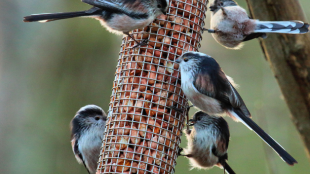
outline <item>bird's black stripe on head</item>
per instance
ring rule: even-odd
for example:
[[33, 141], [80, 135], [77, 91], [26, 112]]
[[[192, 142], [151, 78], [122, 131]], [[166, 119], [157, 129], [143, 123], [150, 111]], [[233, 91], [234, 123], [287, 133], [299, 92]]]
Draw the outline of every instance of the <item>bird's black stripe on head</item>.
[[193, 57], [197, 55], [197, 54], [190, 52], [188, 53], [186, 53], [182, 56], [185, 57]]
[[89, 108], [91, 109], [87, 109], [85, 110], [79, 111], [79, 115], [81, 115], [83, 117], [94, 116], [99, 115], [103, 115], [103, 114], [102, 110], [93, 108]]
[[200, 57], [204, 57], [208, 55], [204, 55], [197, 53], [199, 52], [188, 52], [182, 55], [184, 56], [181, 57], [186, 58], [184, 57], [188, 58], [195, 57], [196, 59], [200, 59]]
[[193, 120], [197, 121], [195, 120], [197, 120], [197, 117], [207, 115], [209, 114], [207, 114], [202, 111], [197, 111], [199, 112], [196, 112], [193, 118]]

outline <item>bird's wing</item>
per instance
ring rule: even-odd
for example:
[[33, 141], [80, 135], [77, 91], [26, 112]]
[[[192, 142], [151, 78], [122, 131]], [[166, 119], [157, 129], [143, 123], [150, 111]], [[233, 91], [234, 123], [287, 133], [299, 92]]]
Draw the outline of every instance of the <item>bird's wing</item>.
[[229, 90], [230, 89], [227, 95], [231, 104], [234, 108], [238, 108], [242, 105], [243, 101], [241, 97], [234, 87], [233, 86], [228, 80], [227, 82], [229, 86]]
[[220, 148], [218, 148], [214, 145], [212, 148], [212, 154], [217, 157], [221, 159], [227, 160], [228, 159], [227, 150], [226, 148], [226, 150], [223, 154], [223, 152], [218, 149]]
[[193, 82], [193, 87], [196, 91], [200, 93], [208, 96], [214, 98], [216, 95], [216, 91], [215, 86], [212, 82], [210, 75], [207, 73], [202, 73], [203, 71], [201, 73], [197, 73], [197, 75]]
[[72, 149], [78, 162], [81, 163], [83, 163], [83, 158], [78, 148], [78, 141], [74, 139], [71, 140]]
[[220, 140], [225, 143], [222, 144], [224, 144], [222, 150], [223, 148], [222, 152], [227, 151], [227, 150], [229, 143], [230, 137], [230, 133], [228, 124], [223, 117], [219, 117], [218, 120], [217, 125], [221, 133], [221, 137]]
[[71, 142], [73, 150], [74, 153], [76, 158], [79, 163], [83, 163], [84, 166], [88, 172], [90, 174], [90, 172], [87, 167], [83, 158], [83, 157], [78, 148], [78, 141], [73, 139], [72, 138]]
[[220, 69], [218, 71], [214, 71], [214, 72], [204, 70], [199, 73], [198, 73], [193, 82], [193, 88], [198, 92], [218, 100], [225, 104], [230, 105], [234, 108], [240, 108], [245, 115], [249, 117], [251, 117], [250, 113], [247, 108], [240, 95], [229, 81], [226, 76], [224, 72]]
[[82, 2], [104, 9], [110, 10], [111, 8], [111, 10], [117, 8], [117, 9], [122, 8], [121, 4], [119, 3], [122, 1], [118, 0], [113, 0], [115, 1], [109, 0], [82, 0]]
[[240, 108], [240, 109], [246, 116], [251, 117], [251, 115], [245, 104], [243, 100], [237, 91], [231, 83], [227, 80], [227, 82], [229, 85], [230, 89], [228, 93], [227, 94], [228, 97], [231, 104], [234, 108]]
[[143, 4], [141, 0], [82, 0], [82, 2], [89, 4], [107, 11], [110, 11], [115, 13], [120, 11], [124, 13], [146, 13], [148, 9], [144, 7], [144, 2]]
[[224, 119], [223, 117], [219, 117], [215, 125], [219, 131], [219, 133], [218, 137], [216, 141], [216, 147], [213, 147], [212, 151], [215, 156], [220, 157], [225, 156], [223, 155], [227, 154], [227, 151], [229, 143], [230, 136], [229, 127], [227, 123]]

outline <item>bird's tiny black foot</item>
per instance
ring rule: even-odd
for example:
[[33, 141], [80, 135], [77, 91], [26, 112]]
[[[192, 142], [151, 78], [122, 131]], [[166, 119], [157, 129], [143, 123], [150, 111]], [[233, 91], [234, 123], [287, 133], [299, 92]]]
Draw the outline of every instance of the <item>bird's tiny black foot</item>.
[[176, 110], [178, 112], [183, 113], [183, 112], [188, 110], [195, 105], [190, 105], [192, 106], [187, 106], [187, 107], [183, 109], [177, 108], [174, 106], [172, 106], [168, 107], [168, 108]]
[[216, 30], [204, 28], [203, 31], [207, 31], [209, 33], [216, 33]]
[[192, 133], [190, 132], [193, 130], [189, 129], [187, 130], [186, 131], [187, 136], [188, 135]]
[[147, 42], [148, 44], [148, 39], [145, 39], [140, 42], [138, 42], [138, 41], [134, 39], [134, 40], [136, 43], [133, 47], [133, 48], [140, 47], [148, 45]]
[[178, 111], [177, 112], [183, 113], [184, 110], [179, 108], [177, 108], [174, 106], [171, 106], [169, 107], [168, 108]]
[[139, 46], [146, 46], [148, 42], [148, 40], [146, 39], [142, 40], [144, 41], [139, 42], [133, 37], [134, 36], [128, 33], [130, 32], [124, 32], [124, 34], [125, 34], [129, 37], [135, 41], [136, 45], [133, 46], [133, 48], [135, 48]]
[[178, 151], [178, 156], [185, 156], [180, 153], [183, 151], [183, 150], [184, 149], [180, 147]]

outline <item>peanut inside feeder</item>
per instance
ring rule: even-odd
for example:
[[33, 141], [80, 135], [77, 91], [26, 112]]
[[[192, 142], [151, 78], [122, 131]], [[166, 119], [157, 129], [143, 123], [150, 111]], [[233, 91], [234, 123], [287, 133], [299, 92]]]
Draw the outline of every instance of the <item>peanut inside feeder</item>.
[[202, 30], [204, 23], [207, 0], [172, 0], [167, 15], [161, 15], [152, 23], [147, 27], [133, 31], [134, 37], [138, 40], [148, 39], [148, 46], [132, 48], [136, 42], [124, 36], [122, 44], [115, 76], [109, 108], [108, 118], [105, 137], [103, 141], [103, 147], [100, 156], [98, 169], [97, 173], [163, 173], [167, 174], [174, 173], [179, 146], [181, 133], [187, 111], [180, 113], [171, 108], [171, 106], [184, 109], [188, 106], [187, 100], [181, 89], [179, 66], [174, 62], [183, 52], [190, 51], [198, 51], [200, 45]]

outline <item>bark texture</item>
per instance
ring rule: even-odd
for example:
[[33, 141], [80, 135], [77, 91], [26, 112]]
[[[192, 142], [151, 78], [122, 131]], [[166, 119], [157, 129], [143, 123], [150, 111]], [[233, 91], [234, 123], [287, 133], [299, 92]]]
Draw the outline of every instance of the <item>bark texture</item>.
[[[309, 75], [310, 67], [310, 35], [308, 34], [299, 35], [277, 34], [269, 34], [267, 39], [261, 40], [261, 46], [267, 60], [270, 64], [271, 68], [280, 87], [286, 102], [290, 110], [292, 119], [303, 140], [308, 158], [310, 158], [310, 111], [310, 73]], [[306, 21], [302, 8], [298, 0], [247, 0], [249, 10], [253, 18], [263, 21], [278, 21], [297, 20]]]

